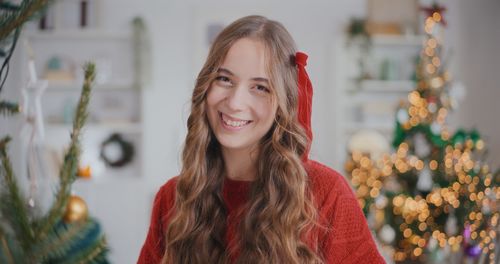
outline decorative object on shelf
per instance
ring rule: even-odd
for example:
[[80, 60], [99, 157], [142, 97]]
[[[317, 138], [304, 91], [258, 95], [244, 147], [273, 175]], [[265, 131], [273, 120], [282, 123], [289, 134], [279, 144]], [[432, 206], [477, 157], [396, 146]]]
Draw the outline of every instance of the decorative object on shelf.
[[134, 145], [130, 142], [123, 139], [122, 135], [114, 132], [111, 136], [102, 143], [101, 148], [100, 156], [108, 166], [115, 168], [122, 167], [126, 165], [132, 161], [135, 153]]
[[73, 60], [67, 57], [60, 56], [58, 55], [54, 55], [46, 62], [46, 66], [45, 71], [44, 78], [50, 81], [61, 82], [68, 82], [70, 83], [75, 81], [75, 64]]
[[367, 30], [366, 27], [366, 19], [362, 18], [351, 18], [350, 22], [347, 28], [347, 32], [349, 39], [353, 39], [358, 38], [369, 40], [370, 39], [370, 35]]
[[151, 72], [152, 74], [151, 66], [152, 68], [151, 45], [150, 38], [148, 29], [142, 17], [136, 17], [132, 20], [133, 30], [134, 67], [134, 87], [139, 88], [149, 87], [152, 79]]
[[397, 64], [399, 64], [394, 59], [388, 58], [386, 58], [382, 61], [381, 66], [380, 75], [379, 79], [382, 80], [399, 80], [398, 76], [399, 76], [398, 70], [399, 68]]
[[365, 79], [369, 79], [373, 78], [370, 73], [368, 69], [368, 61], [370, 58], [369, 54], [371, 46], [371, 38], [369, 34], [366, 29], [366, 20], [358, 18], [352, 18], [347, 28], [348, 41], [347, 45], [359, 44], [360, 52], [359, 58], [357, 58], [360, 72], [358, 79], [362, 80]]
[[394, 34], [398, 35], [402, 34], [413, 35], [417, 32], [418, 10], [418, 0], [412, 0], [401, 1], [397, 0], [368, 0], [367, 4], [368, 8], [367, 31], [371, 34]]
[[39, 30], [50, 30], [73, 29], [83, 29], [96, 26], [97, 14], [97, 0], [67, 0], [63, 1], [53, 1], [56, 2], [47, 9], [44, 15], [39, 22]]
[[39, 29], [42, 30], [51, 30], [55, 28], [56, 18], [56, 12], [52, 5], [51, 7], [46, 8], [44, 12], [39, 21]]
[[84, 200], [80, 197], [75, 195], [71, 195], [68, 200], [65, 213], [63, 218], [66, 223], [72, 223], [87, 220], [88, 216], [88, 210], [87, 205]]
[[[359, 152], [351, 152], [345, 166], [347, 171], [356, 190], [356, 195], [368, 219], [374, 215], [379, 216], [380, 221], [371, 226], [387, 248], [392, 251], [391, 256], [396, 263], [409, 263], [446, 262], [455, 263], [454, 259], [466, 258], [466, 262], [498, 263], [498, 256], [500, 208], [500, 170], [493, 171], [486, 161], [486, 145], [476, 130], [468, 131], [459, 128], [453, 134], [447, 126], [447, 117], [453, 107], [448, 93], [452, 82], [450, 75], [441, 62], [442, 58], [442, 43], [435, 34], [442, 25], [442, 8], [434, 8], [425, 21], [426, 39], [422, 50], [420, 62], [416, 70], [416, 88], [408, 94], [408, 100], [402, 104], [397, 111], [394, 137], [393, 141], [394, 153], [386, 153], [378, 160]], [[396, 233], [394, 241], [388, 243], [387, 235], [383, 236], [386, 225], [390, 225]], [[389, 200], [383, 207], [376, 203], [382, 196]]]
[[357, 152], [364, 153], [368, 155], [372, 158], [377, 159], [381, 158], [383, 154], [388, 152], [390, 148], [390, 144], [385, 137], [375, 130], [369, 129], [364, 129], [366, 130], [361, 130], [352, 135], [348, 142], [348, 151], [351, 153]]
[[88, 11], [89, 13], [88, 6], [88, 1], [86, 0], [80, 0], [80, 27], [83, 28], [87, 27], [88, 23]]

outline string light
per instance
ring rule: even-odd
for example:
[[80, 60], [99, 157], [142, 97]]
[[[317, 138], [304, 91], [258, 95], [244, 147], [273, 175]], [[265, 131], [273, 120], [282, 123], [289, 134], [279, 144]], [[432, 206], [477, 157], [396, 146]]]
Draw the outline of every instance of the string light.
[[[432, 243], [440, 249], [448, 247], [455, 253], [468, 243], [481, 246], [482, 253], [486, 255], [492, 264], [495, 260], [495, 242], [498, 236], [496, 229], [500, 216], [499, 209], [500, 191], [488, 165], [476, 160], [480, 156], [475, 153], [485, 150], [485, 142], [481, 139], [464, 138], [458, 141], [446, 126], [446, 120], [450, 110], [450, 99], [442, 95], [449, 86], [451, 76], [449, 72], [440, 68], [443, 64], [440, 57], [441, 50], [440, 43], [432, 34], [436, 25], [442, 21], [441, 13], [437, 12], [426, 19], [424, 28], [429, 37], [424, 43], [421, 55], [421, 64], [416, 71], [417, 76], [416, 89], [408, 94], [408, 102], [400, 105], [401, 109], [407, 110], [409, 119], [400, 124], [403, 132], [407, 133], [413, 129], [438, 124], [438, 130], [432, 130], [428, 137], [435, 135], [435, 140], [443, 140], [443, 149], [434, 148], [427, 158], [414, 155], [417, 147], [412, 141], [402, 140], [391, 155], [387, 154], [377, 161], [360, 152], [353, 152], [345, 167], [356, 190], [356, 196], [361, 207], [366, 211], [373, 214], [378, 231], [388, 219], [395, 222], [394, 228], [400, 240], [394, 242], [394, 249], [392, 255], [395, 261], [415, 260], [426, 255], [427, 249]], [[420, 176], [426, 171], [431, 173], [435, 184], [431, 190], [415, 194], [403, 193], [409, 183], [415, 184]], [[458, 233], [448, 233], [442, 218], [451, 216], [458, 218]], [[465, 240], [463, 230], [470, 228], [470, 237]]]

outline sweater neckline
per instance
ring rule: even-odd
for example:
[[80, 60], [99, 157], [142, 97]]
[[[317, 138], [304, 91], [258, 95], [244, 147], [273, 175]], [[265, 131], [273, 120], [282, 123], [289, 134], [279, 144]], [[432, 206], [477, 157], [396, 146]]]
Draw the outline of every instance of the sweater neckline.
[[236, 188], [249, 187], [252, 183], [254, 181], [250, 180], [239, 180], [231, 179], [227, 177], [225, 177], [225, 185], [231, 189]]

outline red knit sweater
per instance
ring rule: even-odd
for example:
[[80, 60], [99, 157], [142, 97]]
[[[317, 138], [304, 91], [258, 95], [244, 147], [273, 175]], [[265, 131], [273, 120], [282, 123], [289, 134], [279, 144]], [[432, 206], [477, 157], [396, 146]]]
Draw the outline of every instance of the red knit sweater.
[[[361, 210], [353, 193], [345, 179], [337, 172], [315, 161], [308, 161], [304, 166], [310, 179], [309, 186], [313, 190], [314, 200], [318, 210], [320, 221], [329, 228], [320, 232], [320, 249], [326, 263], [385, 263], [378, 251]], [[137, 263], [144, 264], [159, 263], [164, 253], [165, 242], [164, 235], [169, 219], [165, 217], [174, 205], [177, 176], [174, 177], [161, 187], [156, 196], [153, 207], [150, 227]], [[231, 180], [226, 177], [223, 189], [223, 195], [228, 209], [226, 241], [232, 241], [236, 228], [236, 212], [246, 201], [251, 182]], [[237, 256], [230, 256], [233, 260]]]

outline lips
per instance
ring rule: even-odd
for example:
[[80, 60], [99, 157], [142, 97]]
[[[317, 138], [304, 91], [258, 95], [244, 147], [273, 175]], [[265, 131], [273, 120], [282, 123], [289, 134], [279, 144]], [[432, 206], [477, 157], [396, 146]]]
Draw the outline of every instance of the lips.
[[240, 128], [245, 126], [252, 122], [251, 120], [246, 120], [234, 118], [222, 113], [223, 112], [219, 112], [220, 117], [223, 124], [231, 128]]

